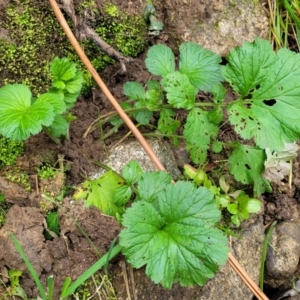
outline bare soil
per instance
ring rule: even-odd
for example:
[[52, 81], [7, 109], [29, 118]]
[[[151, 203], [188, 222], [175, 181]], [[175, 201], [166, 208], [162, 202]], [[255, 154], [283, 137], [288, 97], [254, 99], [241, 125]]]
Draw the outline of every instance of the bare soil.
[[[65, 277], [69, 276], [74, 280], [96, 261], [102, 255], [108, 251], [113, 240], [117, 237], [122, 226], [114, 219], [104, 215], [95, 208], [85, 208], [81, 202], [73, 202], [71, 197], [73, 190], [69, 188], [69, 195], [63, 200], [62, 205], [58, 208], [61, 231], [60, 235], [51, 240], [45, 239], [45, 213], [41, 208], [41, 183], [36, 181], [36, 168], [50, 162], [54, 165], [60, 156], [67, 171], [66, 183], [67, 187], [73, 187], [81, 183], [85, 178], [97, 168], [95, 161], [103, 162], [113, 145], [129, 131], [123, 126], [118, 133], [103, 141], [100, 137], [111, 129], [110, 125], [101, 126], [83, 138], [84, 134], [93, 121], [99, 117], [113, 110], [107, 99], [99, 89], [93, 89], [88, 97], [80, 97], [72, 111], [77, 118], [71, 125], [70, 132], [70, 140], [64, 140], [61, 145], [57, 145], [44, 133], [31, 137], [25, 144], [25, 153], [16, 164], [30, 175], [32, 191], [28, 192], [17, 185], [8, 182], [5, 178], [6, 169], [0, 171], [0, 190], [5, 194], [10, 206], [5, 224], [0, 231], [0, 267], [3, 283], [8, 282], [4, 275], [10, 269], [22, 270], [23, 274], [20, 283], [29, 297], [36, 297], [37, 289], [24, 264], [19, 257], [10, 240], [8, 232], [13, 232], [19, 240], [45, 286], [46, 278], [50, 275], [54, 275], [56, 291], [54, 299], [59, 299], [58, 293]], [[123, 300], [128, 299], [127, 286], [132, 296], [136, 294], [136, 299], [155, 300], [197, 299], [200, 291], [199, 287], [186, 289], [176, 285], [171, 290], [167, 290], [158, 285], [153, 284], [145, 275], [144, 269], [138, 270], [132, 270], [125, 262], [123, 256], [119, 255], [108, 264], [108, 274], [113, 286], [117, 299]], [[300, 190], [295, 187], [300, 186], [300, 158], [294, 162], [293, 171], [293, 188], [289, 190], [287, 182], [283, 182], [281, 188], [274, 186], [274, 193], [263, 196], [265, 208], [264, 220], [266, 224], [274, 219], [283, 220], [295, 219], [300, 217], [300, 206], [298, 201]], [[145, 83], [150, 77], [144, 66], [145, 53], [142, 54], [127, 66], [127, 74], [123, 75], [119, 74], [120, 67], [118, 63], [105, 69], [101, 76], [114, 96], [121, 101], [125, 98], [122, 92], [123, 84], [127, 81], [134, 81]], [[222, 135], [224, 140], [236, 137], [230, 129]], [[176, 150], [179, 167], [186, 158]], [[0, 300], [5, 291], [5, 286], [0, 286]], [[55, 182], [52, 188], [61, 187], [62, 181]], [[179, 110], [178, 119], [184, 119], [184, 115]], [[75, 225], [74, 220], [80, 225], [82, 231]], [[214, 156], [210, 162], [214, 169]], [[160, 40], [152, 42], [166, 42]]]

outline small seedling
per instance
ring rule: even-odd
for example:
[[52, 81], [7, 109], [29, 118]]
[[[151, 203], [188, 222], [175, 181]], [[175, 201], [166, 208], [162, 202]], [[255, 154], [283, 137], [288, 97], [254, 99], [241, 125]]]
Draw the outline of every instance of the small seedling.
[[49, 92], [40, 95], [36, 98], [32, 97], [31, 91], [27, 86], [20, 84], [6, 85], [0, 89], [0, 112], [1, 116], [0, 123], [0, 131], [2, 135], [13, 140], [24, 140], [28, 139], [30, 135], [39, 133], [43, 129], [57, 143], [59, 143], [58, 137], [67, 135], [69, 124], [64, 115], [75, 103], [79, 94], [83, 80], [81, 73], [76, 69], [75, 64], [64, 58], [55, 58], [51, 64], [51, 71], [53, 78], [53, 86]]

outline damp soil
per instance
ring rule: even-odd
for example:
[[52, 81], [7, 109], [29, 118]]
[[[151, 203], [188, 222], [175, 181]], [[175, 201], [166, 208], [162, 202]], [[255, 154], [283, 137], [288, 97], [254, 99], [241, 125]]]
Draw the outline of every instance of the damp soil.
[[[5, 225], [0, 230], [0, 271], [1, 275], [0, 296], [4, 294], [8, 280], [6, 275], [9, 270], [19, 270], [23, 271], [20, 283], [29, 298], [37, 296], [37, 288], [23, 262], [16, 251], [10, 239], [9, 232], [13, 232], [24, 248], [24, 250], [44, 285], [48, 276], [53, 274], [56, 288], [53, 299], [59, 299], [58, 292], [67, 276], [74, 280], [95, 262], [98, 258], [109, 250], [112, 243], [120, 231], [122, 226], [113, 218], [104, 215], [97, 209], [93, 207], [86, 208], [81, 202], [73, 202], [72, 195], [75, 187], [84, 181], [86, 177], [97, 169], [97, 162], [103, 162], [109, 154], [110, 150], [129, 130], [125, 127], [121, 127], [119, 131], [103, 141], [102, 136], [113, 128], [108, 124], [97, 126], [84, 137], [91, 124], [99, 117], [114, 111], [108, 100], [98, 88], [93, 88], [89, 95], [79, 98], [72, 112], [77, 118], [71, 123], [69, 140], [64, 140], [61, 145], [56, 145], [46, 134], [42, 133], [32, 137], [25, 143], [25, 153], [17, 162], [18, 169], [26, 172], [30, 176], [31, 188], [30, 192], [16, 184], [7, 181], [4, 176], [9, 170], [4, 168], [0, 172], [0, 188], [9, 204]], [[153, 284], [145, 275], [145, 269], [133, 270], [126, 263], [123, 256], [119, 255], [110, 262], [107, 267], [107, 273], [117, 299], [124, 300], [129, 298], [128, 291], [133, 299], [158, 300], [199, 299], [200, 287], [185, 288], [175, 285], [171, 290], [167, 290], [158, 285]], [[274, 192], [262, 196], [264, 207], [264, 220], [266, 225], [274, 219], [281, 220], [292, 220], [300, 217], [300, 207], [299, 202], [300, 190], [295, 187], [300, 187], [300, 159], [296, 158], [293, 167], [293, 186], [290, 190], [287, 180], [282, 182], [281, 186], [274, 186]], [[128, 81], [136, 81], [143, 84], [151, 78], [144, 65], [145, 52], [127, 66], [127, 74], [121, 74], [119, 64], [108, 66], [101, 74], [102, 78], [114, 96], [120, 101], [125, 100], [123, 93], [123, 84]], [[46, 239], [47, 226], [45, 222], [46, 211], [54, 208], [40, 196], [44, 188], [52, 191], [57, 197], [63, 185], [67, 186], [67, 194], [58, 208], [61, 235]], [[49, 182], [40, 182], [37, 178], [36, 169], [46, 164], [50, 164], [58, 168], [63, 166], [66, 175], [66, 179], [59, 177]], [[229, 126], [222, 131], [222, 140], [233, 140], [237, 138]], [[179, 167], [187, 160], [186, 153], [175, 149]], [[221, 157], [211, 156], [208, 171], [212, 171], [218, 167], [216, 162]], [[178, 111], [178, 119], [184, 120], [185, 116], [184, 112]], [[113, 299], [113, 291], [106, 291], [107, 299]], [[95, 286], [91, 287], [91, 294], [96, 290]], [[203, 94], [202, 100], [210, 96]], [[154, 42], [164, 42], [162, 39]], [[101, 299], [97, 296], [92, 299]]]

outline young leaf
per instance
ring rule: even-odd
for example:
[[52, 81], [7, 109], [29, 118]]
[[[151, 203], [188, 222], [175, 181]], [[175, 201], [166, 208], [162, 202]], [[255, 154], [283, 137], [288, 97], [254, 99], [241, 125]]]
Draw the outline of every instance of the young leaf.
[[145, 91], [141, 84], [136, 82], [126, 82], [123, 87], [123, 91], [126, 96], [129, 97], [130, 100], [138, 100], [143, 101], [145, 98]]
[[142, 174], [142, 170], [139, 164], [136, 160], [132, 160], [123, 168], [122, 173], [122, 174], [127, 183], [127, 185], [132, 185], [134, 184], [141, 178]]
[[144, 172], [141, 179], [138, 182], [139, 199], [148, 202], [154, 202], [157, 198], [157, 193], [163, 189], [165, 188], [166, 184], [170, 183], [172, 179], [170, 175], [167, 173], [163, 171], [158, 171], [156, 172]]
[[171, 49], [168, 47], [164, 45], [156, 45], [151, 47], [147, 53], [147, 58], [145, 59], [145, 63], [147, 68], [152, 74], [164, 77], [164, 76], [175, 71], [175, 58], [173, 53]]
[[112, 171], [109, 171], [99, 178], [95, 180], [86, 180], [74, 195], [74, 199], [84, 199], [88, 205], [92, 205], [98, 207], [103, 213], [108, 215], [115, 216], [123, 213], [123, 207], [117, 206], [114, 202], [114, 195], [118, 187], [119, 187], [125, 184], [124, 180], [116, 173]]
[[53, 84], [52, 82], [53, 87], [59, 90], [63, 90], [68, 92], [72, 94], [76, 93], [79, 94], [82, 86], [83, 78], [82, 73], [77, 70], [75, 63], [71, 62], [66, 58], [55, 58], [50, 64], [50, 68], [53, 78]]
[[238, 47], [231, 50], [227, 58], [228, 63], [223, 69], [223, 76], [242, 97], [246, 97], [252, 89], [256, 88], [256, 86], [261, 84], [267, 74], [269, 69], [275, 61], [276, 57], [271, 45], [268, 41], [262, 39], [256, 38], [254, 42], [245, 42], [242, 47]]
[[31, 105], [31, 93], [28, 87], [20, 84], [15, 84], [13, 85], [7, 85], [1, 88], [0, 89], [0, 131], [5, 137], [17, 140], [26, 140], [32, 134], [37, 134], [42, 130], [42, 126], [49, 126], [53, 121], [55, 114], [53, 110], [53, 106], [49, 103], [45, 102], [43, 96], [38, 99]]
[[190, 109], [194, 107], [196, 93], [198, 92], [198, 89], [190, 83], [189, 79], [186, 74], [182, 74], [177, 71], [166, 75], [161, 81], [163, 87], [167, 93], [166, 97], [167, 97], [168, 101], [173, 107], [177, 108], [181, 108]]
[[145, 104], [148, 109], [152, 111], [157, 111], [161, 110], [161, 107], [163, 103], [164, 97], [161, 89], [151, 89], [147, 91], [145, 97]]
[[208, 121], [207, 112], [202, 110], [198, 108], [193, 108], [188, 115], [186, 123], [184, 127], [184, 133], [183, 133], [186, 138], [187, 144], [187, 148], [190, 153], [192, 159], [194, 163], [201, 163], [205, 161], [207, 154], [207, 150], [209, 146], [211, 139], [216, 137], [219, 129], [218, 130], [218, 126]]
[[208, 50], [204, 49], [200, 46], [196, 44], [191, 42], [187, 42], [180, 45], [180, 54], [179, 69], [180, 73], [185, 74], [188, 76], [190, 82], [196, 87], [201, 90], [206, 91], [211, 91], [214, 85], [219, 84], [222, 79], [221, 71], [220, 67], [221, 57], [218, 55]]
[[176, 186], [170, 182], [158, 194], [158, 203], [157, 207], [148, 202], [140, 201], [133, 203], [132, 207], [127, 210], [123, 216], [123, 224], [126, 228], [120, 233], [120, 244], [123, 248], [122, 252], [133, 266], [138, 268], [146, 264], [146, 273], [156, 283], [161, 283], [164, 287], [171, 288], [174, 282], [179, 282], [182, 286], [203, 285], [208, 278], [212, 278], [219, 265], [226, 263], [228, 250], [226, 238], [221, 231], [213, 227], [216, 221], [220, 220], [220, 212], [213, 198], [213, 194], [205, 188], [196, 188], [191, 182], [177, 182]]
[[[142, 125], [148, 125], [150, 121], [153, 116], [153, 112], [146, 109], [144, 109], [142, 110], [133, 112], [133, 115], [137, 122]], [[141, 107], [145, 106], [144, 103], [145, 102], [140, 101], [135, 103], [134, 107]]]
[[66, 58], [61, 59], [57, 57], [50, 63], [50, 69], [53, 76], [54, 81], [67, 81], [75, 77], [76, 75], [76, 68], [75, 64], [70, 61]]
[[266, 191], [270, 191], [270, 185], [262, 176], [264, 168], [264, 162], [266, 158], [265, 152], [261, 149], [257, 147], [253, 147], [245, 145], [237, 144], [236, 148], [230, 157], [228, 161], [230, 165], [230, 172], [234, 175], [235, 179], [245, 184], [249, 184], [254, 182], [254, 192], [257, 197], [262, 193]]
[[56, 212], [51, 212], [51, 213], [47, 215], [46, 221], [47, 223], [48, 229], [52, 231], [56, 234], [59, 235], [60, 231], [60, 226], [59, 222], [58, 213]]

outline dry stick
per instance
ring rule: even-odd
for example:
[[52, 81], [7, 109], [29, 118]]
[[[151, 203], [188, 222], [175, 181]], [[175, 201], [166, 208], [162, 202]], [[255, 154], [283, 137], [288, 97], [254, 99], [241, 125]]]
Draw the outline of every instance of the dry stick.
[[[159, 170], [166, 170], [162, 164], [148, 143], [134, 124], [113, 96], [96, 71], [83, 51], [80, 46], [68, 25], [57, 4], [55, 0], [49, 0], [51, 6], [56, 16], [64, 31], [78, 55], [89, 71], [98, 85], [119, 114], [119, 115], [135, 136], [155, 166]], [[232, 267], [239, 275], [248, 286], [250, 289], [259, 300], [268, 300], [268, 299], [233, 256], [230, 252], [229, 255], [229, 262]]]
[[150, 158], [153, 163], [158, 170], [166, 170], [149, 145], [145, 139], [128, 116], [116, 100], [102, 80], [83, 51], [81, 47], [72, 32], [69, 27], [55, 0], [49, 0], [51, 6], [56, 16], [64, 31], [78, 55], [82, 61], [93, 77], [96, 82], [108, 99], [125, 123], [133, 133], [137, 139], [141, 144], [147, 154]]

